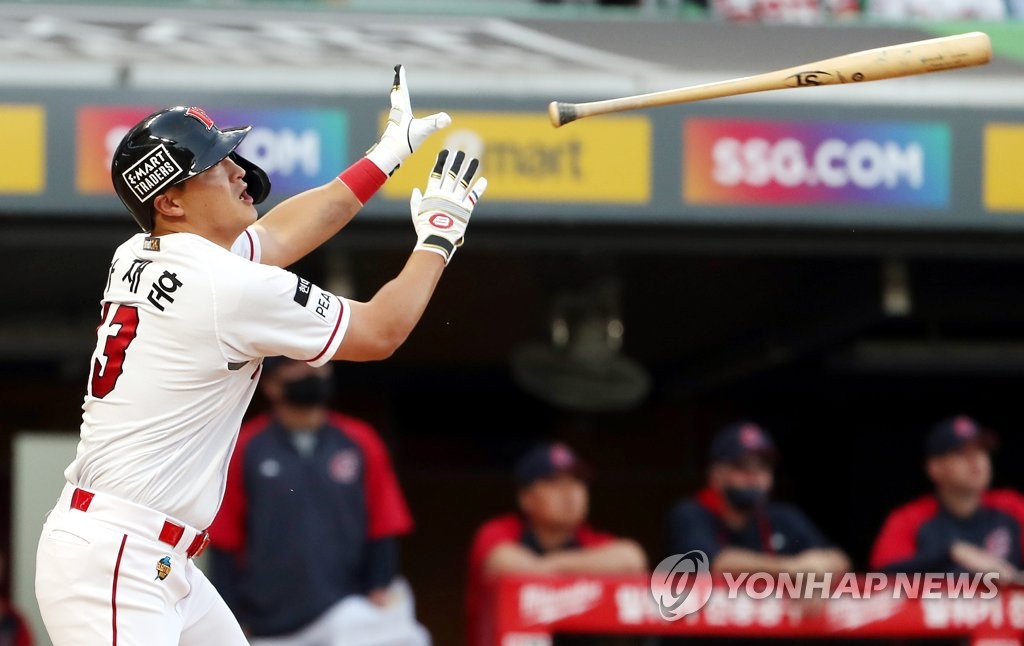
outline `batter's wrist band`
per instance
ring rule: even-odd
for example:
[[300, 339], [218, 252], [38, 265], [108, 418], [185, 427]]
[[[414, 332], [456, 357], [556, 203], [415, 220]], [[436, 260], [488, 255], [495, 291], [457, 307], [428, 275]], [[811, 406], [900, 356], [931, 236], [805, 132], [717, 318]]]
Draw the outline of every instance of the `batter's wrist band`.
[[338, 179], [347, 185], [362, 205], [366, 204], [385, 182], [388, 176], [373, 162], [364, 157], [359, 160], [338, 175]]

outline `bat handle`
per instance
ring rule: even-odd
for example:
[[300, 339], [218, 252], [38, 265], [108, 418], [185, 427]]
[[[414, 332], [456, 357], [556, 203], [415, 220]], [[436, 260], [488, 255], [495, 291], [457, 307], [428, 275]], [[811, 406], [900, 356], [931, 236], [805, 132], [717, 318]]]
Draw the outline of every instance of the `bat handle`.
[[572, 121], [577, 120], [578, 116], [575, 104], [552, 101], [548, 107], [549, 116], [553, 126], [557, 128]]

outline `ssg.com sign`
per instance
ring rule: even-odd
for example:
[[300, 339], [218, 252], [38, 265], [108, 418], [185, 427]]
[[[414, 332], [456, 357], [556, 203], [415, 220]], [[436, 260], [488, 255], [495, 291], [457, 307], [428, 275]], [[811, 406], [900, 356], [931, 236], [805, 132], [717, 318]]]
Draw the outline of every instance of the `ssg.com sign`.
[[930, 123], [836, 122], [795, 122], [710, 119], [688, 119], [684, 126], [684, 200], [689, 204], [752, 205], [849, 204], [943, 208], [949, 205], [950, 135], [947, 125]]

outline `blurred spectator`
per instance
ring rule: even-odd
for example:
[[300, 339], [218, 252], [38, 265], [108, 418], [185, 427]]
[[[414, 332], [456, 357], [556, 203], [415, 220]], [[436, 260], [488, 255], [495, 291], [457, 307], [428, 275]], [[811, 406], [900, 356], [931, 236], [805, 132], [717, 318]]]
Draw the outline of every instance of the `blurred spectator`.
[[[642, 0], [587, 0], [586, 4], [594, 4], [602, 6], [631, 6], [635, 7], [641, 5]], [[568, 4], [572, 3], [579, 4], [583, 4], [578, 0], [569, 0], [569, 3], [565, 0], [536, 0], [542, 4]]]
[[927, 438], [925, 469], [936, 490], [896, 509], [888, 516], [874, 545], [871, 556], [871, 569], [894, 572], [999, 572], [1001, 581], [1019, 581], [1022, 562], [1022, 544], [1024, 524], [1024, 496], [1013, 490], [989, 490], [992, 472], [990, 452], [996, 446], [997, 438], [991, 431], [980, 428], [976, 421], [965, 415], [943, 420], [934, 426]]
[[[33, 640], [27, 624], [23, 617], [7, 598], [0, 596], [0, 646], [32, 646]], [[4, 582], [6, 564], [3, 552], [0, 552], [0, 585]]]
[[231, 462], [223, 504], [210, 530], [213, 579], [254, 645], [275, 646], [385, 645], [410, 646], [430, 643], [430, 637], [414, 618], [411, 593], [399, 575], [399, 537], [412, 529], [412, 521], [384, 444], [372, 427], [363, 421], [331, 411], [327, 406], [334, 392], [331, 363], [315, 369], [304, 362], [276, 357], [264, 360], [261, 388], [271, 407], [270, 413], [255, 418], [242, 427]]
[[811, 521], [794, 506], [769, 500], [774, 478], [773, 471], [777, 453], [771, 437], [754, 422], [740, 422], [725, 426], [714, 437], [711, 444], [707, 486], [693, 498], [679, 503], [669, 514], [669, 553], [683, 554], [691, 550], [701, 550], [707, 554], [713, 574], [749, 572], [783, 573], [842, 573], [850, 568], [849, 558], [840, 550], [832, 547]]
[[866, 12], [868, 16], [889, 20], [910, 20], [919, 19], [942, 20], [1004, 20], [1007, 16], [1007, 8], [1004, 0], [866, 0]]
[[631, 6], [636, 7], [641, 5], [642, 0], [588, 0], [584, 3], [579, 0], [569, 0], [569, 3], [565, 0], [536, 0], [541, 4], [595, 4], [601, 6]]
[[736, 21], [751, 21], [785, 23], [812, 24], [820, 23], [829, 19], [854, 17], [859, 14], [860, 8], [859, 0], [709, 0], [708, 5], [712, 17]]
[[504, 574], [563, 574], [638, 573], [647, 570], [646, 557], [637, 542], [594, 530], [586, 522], [589, 504], [588, 483], [591, 471], [565, 444], [546, 444], [534, 448], [521, 459], [515, 469], [519, 513], [511, 513], [489, 520], [477, 530], [470, 552], [467, 597], [469, 646], [492, 646], [484, 632], [480, 615], [487, 579]]

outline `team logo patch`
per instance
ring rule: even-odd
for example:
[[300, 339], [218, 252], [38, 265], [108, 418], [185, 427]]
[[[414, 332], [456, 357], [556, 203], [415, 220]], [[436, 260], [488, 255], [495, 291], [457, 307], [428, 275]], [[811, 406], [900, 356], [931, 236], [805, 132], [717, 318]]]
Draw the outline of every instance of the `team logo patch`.
[[1010, 556], [1012, 538], [1009, 530], [1005, 527], [998, 527], [987, 535], [984, 540], [985, 546], [985, 550], [990, 554], [1001, 559], [1006, 559]]
[[760, 428], [753, 424], [743, 425], [740, 431], [739, 439], [742, 446], [748, 449], [753, 450], [765, 448], [766, 442]]
[[308, 304], [311, 286], [311, 282], [298, 276], [298, 279], [294, 296], [294, 301], [304, 307]]
[[980, 433], [974, 421], [967, 417], [963, 416], [959, 416], [954, 421], [954, 432], [956, 436], [962, 439], [971, 439], [975, 437]]
[[454, 223], [453, 217], [443, 213], [435, 213], [429, 217], [429, 221], [432, 226], [439, 229], [448, 229], [452, 227]]
[[571, 450], [564, 444], [556, 444], [550, 448], [549, 457], [551, 464], [559, 468], [570, 468], [575, 462], [575, 457]]
[[169, 556], [165, 556], [158, 561], [156, 565], [156, 575], [155, 580], [165, 580], [171, 571], [171, 560]]
[[149, 251], [160, 252], [160, 237], [148, 237], [144, 239], [143, 246], [144, 251]]
[[332, 457], [329, 463], [329, 475], [335, 481], [344, 484], [351, 484], [356, 480], [359, 474], [360, 460], [358, 453], [351, 449], [347, 449], [338, 452]]
[[190, 107], [186, 110], [185, 115], [194, 118], [199, 121], [205, 126], [207, 130], [211, 130], [215, 126], [214, 122], [202, 108], [196, 107]]
[[281, 466], [279, 462], [271, 458], [272, 459], [267, 459], [260, 463], [259, 470], [260, 474], [264, 477], [269, 478], [277, 477], [281, 471]]
[[163, 144], [151, 151], [122, 173], [122, 178], [139, 201], [144, 203], [159, 192], [163, 188], [184, 172], [182, 168], [170, 155]]

